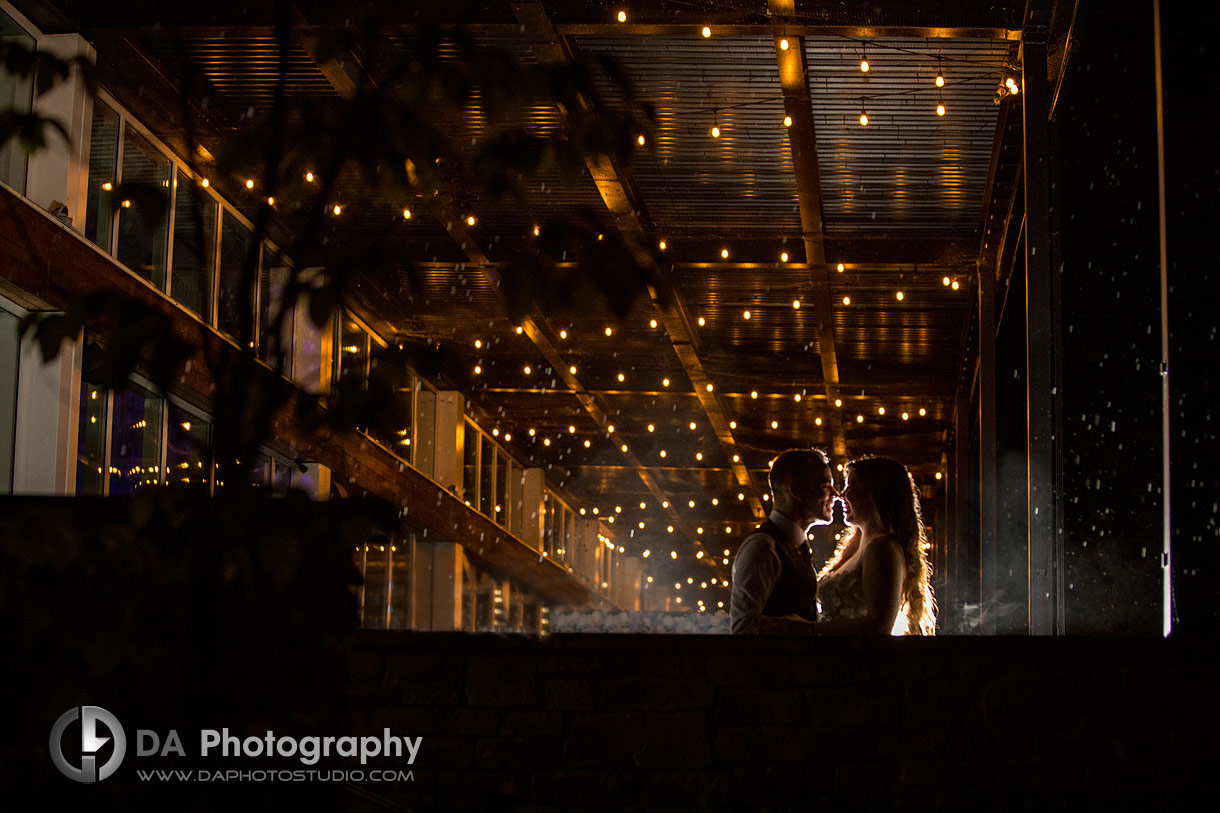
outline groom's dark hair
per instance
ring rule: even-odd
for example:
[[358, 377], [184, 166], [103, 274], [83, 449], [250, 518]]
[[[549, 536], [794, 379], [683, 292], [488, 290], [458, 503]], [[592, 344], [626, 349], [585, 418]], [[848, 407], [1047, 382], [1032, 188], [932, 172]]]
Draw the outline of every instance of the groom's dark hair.
[[829, 459], [825, 452], [817, 448], [805, 448], [801, 449], [790, 449], [783, 452], [772, 461], [768, 479], [773, 497], [777, 502], [782, 498], [784, 486], [799, 478], [809, 476], [809, 472], [818, 471], [823, 467], [829, 467]]

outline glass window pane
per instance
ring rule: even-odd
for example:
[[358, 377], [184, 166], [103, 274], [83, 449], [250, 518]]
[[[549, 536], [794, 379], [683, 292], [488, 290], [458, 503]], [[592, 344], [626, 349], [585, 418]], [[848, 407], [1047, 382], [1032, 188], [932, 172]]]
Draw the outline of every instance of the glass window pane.
[[506, 525], [506, 519], [508, 515], [509, 499], [508, 482], [509, 472], [508, 456], [498, 449], [496, 457], [496, 501], [495, 520], [502, 525]]
[[392, 629], [406, 629], [410, 628], [411, 535], [400, 539], [395, 539], [390, 549], [389, 604], [389, 620], [388, 627]]
[[161, 479], [160, 465], [161, 425], [163, 410], [163, 400], [135, 385], [114, 395], [113, 417], [111, 433], [111, 462], [109, 494], [113, 496], [128, 496], [140, 487], [159, 483]]
[[110, 253], [114, 216], [113, 191], [118, 182], [117, 164], [119, 116], [100, 99], [95, 99], [93, 106], [85, 228], [86, 237], [104, 250]]
[[215, 260], [215, 245], [218, 204], [204, 189], [183, 173], [179, 171], [175, 199], [174, 238], [171, 284], [171, 296], [210, 323]]
[[248, 262], [257, 262], [258, 254], [252, 254], [253, 238], [252, 232], [230, 213], [225, 211], [222, 220], [221, 249], [220, 258], [217, 327], [240, 342], [252, 340], [253, 334], [242, 336], [241, 323], [242, 313], [254, 315], [256, 268], [248, 277], [251, 282], [250, 287], [243, 295], [241, 282]]
[[482, 457], [480, 463], [479, 511], [486, 516], [494, 518], [495, 514], [495, 492], [494, 488], [495, 456], [495, 450], [490, 438], [482, 436]]
[[[260, 289], [259, 350], [260, 358], [275, 370], [282, 357], [283, 363], [279, 370], [283, 375], [291, 377], [294, 316], [294, 303], [284, 303], [284, 292], [290, 280], [292, 270], [285, 259], [268, 245], [264, 244], [263, 253], [262, 272], [259, 279]], [[280, 327], [278, 348], [272, 335], [273, 326], [279, 320]]]
[[105, 448], [107, 427], [107, 398], [104, 389], [82, 381], [81, 391], [80, 422], [78, 434], [78, 455], [76, 475], [76, 494], [81, 495], [102, 495], [104, 491]]
[[[0, 62], [0, 111], [12, 111], [19, 114], [30, 113], [33, 83], [31, 76], [19, 76], [9, 73]], [[27, 154], [15, 138], [0, 146], [0, 180], [24, 195], [27, 161]], [[23, 29], [0, 8], [0, 42], [6, 45], [12, 43], [31, 51], [35, 49], [35, 39]]]
[[170, 410], [171, 417], [167, 429], [166, 454], [166, 482], [193, 485], [206, 484], [207, 463], [211, 438], [211, 427], [209, 423], [171, 405]]
[[388, 600], [388, 569], [389, 543], [383, 540], [369, 544], [365, 556], [364, 579], [364, 604], [362, 625], [367, 628], [381, 629], [387, 626]]
[[118, 238], [116, 258], [133, 271], [149, 280], [160, 289], [164, 289], [165, 281], [169, 212], [169, 188], [173, 168], [171, 162], [146, 139], [127, 126], [123, 141], [122, 180], [125, 194], [118, 211]]
[[464, 459], [462, 484], [464, 501], [469, 505], [478, 509], [478, 471], [477, 460], [480, 438], [478, 430], [471, 422], [467, 421], [465, 425], [465, 432], [463, 454]]
[[20, 346], [18, 335], [19, 318], [0, 309], [0, 494], [9, 494], [12, 489], [12, 467], [14, 454], [17, 390], [17, 377]]
[[364, 388], [367, 384], [369, 352], [369, 335], [357, 322], [349, 318], [342, 318], [340, 322], [339, 348], [340, 352], [336, 354], [336, 362], [338, 366], [335, 372], [336, 382], [353, 382], [349, 386]]

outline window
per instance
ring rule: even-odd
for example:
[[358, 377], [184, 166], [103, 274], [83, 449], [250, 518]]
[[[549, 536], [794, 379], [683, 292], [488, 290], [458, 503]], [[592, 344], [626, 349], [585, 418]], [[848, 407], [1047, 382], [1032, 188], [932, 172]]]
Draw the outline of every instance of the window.
[[101, 495], [105, 493], [105, 476], [107, 455], [109, 398], [107, 391], [87, 382], [82, 382], [81, 391], [80, 421], [78, 437], [78, 454], [76, 474], [76, 493], [84, 495]]
[[[0, 111], [11, 111], [18, 114], [29, 113], [31, 108], [33, 81], [29, 76], [16, 76], [10, 73], [0, 63]], [[0, 146], [0, 180], [22, 194], [25, 190], [27, 156], [15, 137]], [[0, 41], [6, 44], [15, 43], [33, 51], [36, 40], [0, 9]]]
[[18, 364], [20, 353], [18, 334], [18, 317], [0, 308], [0, 496], [12, 492], [12, 469], [14, 454], [14, 438], [16, 414]]
[[107, 252], [112, 251], [112, 231], [114, 216], [114, 196], [118, 182], [118, 152], [120, 121], [118, 114], [100, 99], [95, 99], [93, 104], [85, 230], [86, 237]]
[[144, 137], [128, 126], [122, 141], [121, 178], [124, 195], [117, 212], [118, 216], [116, 258], [133, 271], [147, 279], [160, 289], [165, 290], [170, 203], [169, 190], [173, 168], [171, 162]]
[[172, 272], [170, 293], [173, 298], [197, 314], [206, 322], [211, 323], [212, 297], [216, 252], [217, 202], [182, 171], [178, 172], [175, 199]]
[[[252, 254], [253, 244], [253, 233], [231, 213], [225, 210], [222, 221], [218, 295], [217, 302], [217, 327], [222, 331], [238, 339], [239, 343], [253, 341], [253, 332], [242, 333], [242, 316], [252, 319], [256, 312], [255, 299], [257, 289], [253, 284], [247, 291], [242, 292], [242, 279], [247, 278], [252, 281], [257, 279], [258, 254]], [[252, 261], [255, 265], [251, 276], [245, 277], [247, 266]]]
[[143, 486], [161, 483], [162, 400], [141, 387], [130, 385], [126, 390], [113, 394], [110, 448], [109, 481], [109, 495], [128, 496]]
[[336, 384], [342, 384], [346, 387], [361, 388], [367, 386], [370, 339], [368, 332], [358, 323], [347, 315], [339, 321], [339, 335], [338, 340], [339, 352], [335, 354], [336, 369], [333, 376]]
[[[268, 245], [264, 245], [262, 265], [263, 270], [259, 280], [259, 357], [275, 370], [280, 363], [279, 371], [290, 379], [292, 375], [292, 354], [294, 331], [293, 307], [295, 303], [285, 303], [284, 298], [292, 273], [292, 268], [284, 257]], [[281, 320], [277, 346], [273, 332], [276, 319]]]
[[209, 451], [211, 440], [211, 425], [203, 419], [194, 416], [171, 403], [169, 407], [170, 418], [167, 428], [165, 482], [179, 484], [206, 484], [208, 480]]

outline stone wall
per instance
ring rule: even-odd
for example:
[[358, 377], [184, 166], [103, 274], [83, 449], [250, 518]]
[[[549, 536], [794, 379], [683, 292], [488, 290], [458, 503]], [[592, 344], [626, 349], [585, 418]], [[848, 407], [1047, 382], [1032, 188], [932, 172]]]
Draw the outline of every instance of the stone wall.
[[1138, 802], [1160, 808], [1203, 788], [1218, 763], [1216, 670], [1201, 642], [1152, 639], [1033, 639], [1029, 638], [819, 639], [641, 635], [558, 635], [547, 638], [365, 632], [356, 642], [350, 696], [355, 729], [423, 737], [410, 782], [361, 785], [348, 795], [351, 809], [570, 809], [975, 809], [984, 802], [1008, 809], [1131, 807]]

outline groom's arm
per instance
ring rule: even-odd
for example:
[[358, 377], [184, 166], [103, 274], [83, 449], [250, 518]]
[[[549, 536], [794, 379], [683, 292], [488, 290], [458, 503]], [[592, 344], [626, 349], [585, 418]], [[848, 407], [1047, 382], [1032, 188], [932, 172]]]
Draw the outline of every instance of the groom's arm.
[[774, 586], [779, 577], [782, 566], [772, 538], [766, 534], [756, 533], [747, 538], [738, 550], [732, 566], [732, 583], [730, 605], [730, 624], [732, 633], [751, 633], [757, 631], [758, 621]]

